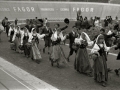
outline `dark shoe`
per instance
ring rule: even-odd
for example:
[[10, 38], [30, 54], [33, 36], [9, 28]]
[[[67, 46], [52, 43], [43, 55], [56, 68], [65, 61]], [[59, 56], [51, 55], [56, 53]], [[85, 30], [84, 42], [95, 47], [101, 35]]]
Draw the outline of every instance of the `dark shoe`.
[[108, 72], [111, 72], [113, 70], [109, 68], [108, 67]]
[[116, 69], [114, 70], [117, 76], [119, 76], [119, 71]]
[[102, 82], [102, 86], [105, 87], [106, 87], [106, 83], [104, 82]]
[[40, 64], [40, 61], [38, 60], [35, 61], [37, 62], [35, 63]]
[[34, 61], [33, 56], [31, 59]]

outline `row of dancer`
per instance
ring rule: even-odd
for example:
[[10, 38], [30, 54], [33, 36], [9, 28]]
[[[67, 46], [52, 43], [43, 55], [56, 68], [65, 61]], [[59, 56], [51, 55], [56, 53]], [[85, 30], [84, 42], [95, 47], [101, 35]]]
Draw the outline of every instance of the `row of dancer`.
[[[94, 76], [96, 81], [101, 82], [102, 85], [105, 86], [108, 79], [108, 74], [106, 60], [107, 62], [107, 57], [106, 52], [107, 52], [112, 48], [116, 46], [108, 47], [106, 46], [105, 39], [105, 35], [101, 33], [100, 36], [99, 34], [95, 40], [96, 41], [91, 41], [87, 33], [83, 32], [80, 29], [78, 33], [76, 26], [73, 27], [72, 32], [71, 32], [63, 37], [61, 34], [61, 31], [65, 30], [68, 26], [67, 24], [66, 26], [62, 28], [61, 29], [59, 24], [55, 24], [55, 28], [52, 30], [51, 30], [46, 25], [41, 33], [42, 34], [39, 34], [37, 33], [35, 28], [32, 29], [32, 32], [28, 32], [28, 29], [24, 27], [25, 28], [20, 29], [17, 25], [16, 27], [8, 31], [10, 31], [10, 41], [14, 42], [15, 46], [15, 50], [19, 49], [24, 50], [24, 54], [28, 57], [30, 57], [38, 63], [40, 62], [40, 59], [42, 59], [38, 46], [39, 42], [39, 38], [40, 39], [44, 38], [45, 44], [45, 48], [44, 46], [43, 52], [45, 52], [45, 49], [48, 45], [49, 49], [52, 43], [52, 52], [48, 51], [48, 54], [50, 54], [49, 58], [52, 66], [56, 63], [57, 63], [58, 68], [61, 63], [69, 63], [66, 61], [69, 61], [69, 58], [75, 50], [76, 53], [75, 58], [75, 62], [74, 64], [75, 70], [79, 72], [87, 75], [92, 76], [94, 70]], [[69, 48], [70, 46], [70, 52], [68, 58], [65, 57], [64, 51], [61, 46], [60, 43], [60, 42], [65, 39], [69, 39], [70, 41]], [[91, 52], [92, 57], [93, 55], [94, 63], [94, 68], [92, 68], [90, 64], [89, 57], [87, 50], [87, 46], [93, 46], [93, 48]], [[101, 29], [101, 32], [104, 32], [104, 29]], [[111, 36], [113, 36], [116, 34], [112, 33]], [[20, 48], [18, 43], [22, 44], [21, 45]], [[15, 28], [17, 28], [16, 30], [15, 32]]]
[[11, 49], [17, 51], [15, 52], [21, 53], [21, 51], [23, 51], [25, 56], [28, 58], [31, 57], [31, 59], [37, 61], [35, 62], [40, 63], [40, 61], [42, 58], [38, 47], [39, 41], [40, 39], [44, 38], [45, 34], [41, 34], [37, 33], [35, 28], [34, 27], [30, 33], [26, 27], [21, 28], [18, 26], [13, 26], [12, 24], [9, 30], [9, 34], [8, 34], [10, 38], [10, 40], [9, 40], [11, 43]]
[[[70, 49], [70, 53], [68, 57], [69, 58], [70, 54], [71, 56], [74, 50], [76, 52], [74, 66], [75, 70], [79, 72], [80, 73], [85, 74], [89, 76], [92, 76], [94, 72], [94, 79], [95, 81], [100, 83], [101, 85], [105, 87], [107, 85], [108, 77], [108, 73], [107, 62], [106, 64], [107, 60], [107, 52], [109, 52], [111, 48], [115, 48], [116, 46], [117, 45], [110, 46], [112, 47], [107, 47], [106, 45], [105, 38], [108, 36], [104, 34], [105, 30], [103, 29], [99, 30], [102, 32], [96, 37], [95, 41], [91, 41], [91, 40], [87, 34], [87, 33], [80, 31], [79, 32], [79, 36], [77, 33], [76, 36], [74, 36], [75, 34], [73, 33], [76, 33], [75, 30], [77, 31], [75, 26], [74, 25], [72, 32], [65, 36], [66, 39], [71, 37], [70, 34], [72, 33], [74, 38], [70, 39], [70, 44], [69, 44], [71, 51]], [[50, 58], [52, 66], [53, 66], [53, 65], [56, 61], [59, 66], [60, 62], [59, 64], [60, 61], [65, 62], [66, 60], [66, 59], [64, 55], [63, 49], [61, 47], [59, 42], [60, 42], [59, 34], [54, 33], [52, 39], [53, 41], [54, 39], [56, 44], [54, 44], [52, 53], [51, 54]], [[91, 51], [91, 55], [94, 61], [94, 67], [92, 68], [89, 60], [89, 56], [87, 50], [87, 46], [93, 46], [93, 47]], [[113, 36], [114, 38], [115, 34], [113, 31], [113, 34], [112, 32], [110, 36], [109, 34], [108, 37]], [[72, 40], [74, 41], [71, 41]], [[69, 62], [69, 59], [68, 60]]]

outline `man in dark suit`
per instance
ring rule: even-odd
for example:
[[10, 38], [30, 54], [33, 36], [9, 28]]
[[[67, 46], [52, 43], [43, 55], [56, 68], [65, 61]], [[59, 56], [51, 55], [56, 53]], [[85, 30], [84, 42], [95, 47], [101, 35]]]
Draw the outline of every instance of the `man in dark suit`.
[[41, 34], [46, 34], [44, 38], [45, 44], [44, 48], [43, 49], [43, 53], [45, 53], [45, 48], [48, 47], [48, 54], [50, 54], [49, 49], [50, 51], [51, 41], [52, 31], [50, 27], [49, 28], [49, 23], [47, 23], [43, 28], [41, 32]]
[[106, 18], [104, 20], [104, 26], [107, 27], [108, 25], [108, 17], [106, 15]]
[[76, 34], [77, 30], [77, 27], [75, 26], [73, 26], [73, 28], [71, 32], [69, 34], [67, 38], [69, 39], [69, 45], [70, 51], [67, 59], [69, 63], [69, 58], [73, 53], [74, 51], [76, 54], [76, 50], [74, 49], [73, 49], [72, 45], [73, 46], [75, 38], [79, 37], [78, 36], [77, 32]]

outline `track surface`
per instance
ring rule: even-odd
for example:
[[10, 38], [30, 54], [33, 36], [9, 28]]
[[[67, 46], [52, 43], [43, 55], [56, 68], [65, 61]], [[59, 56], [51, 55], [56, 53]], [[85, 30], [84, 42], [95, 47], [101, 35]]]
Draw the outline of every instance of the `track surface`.
[[[58, 88], [58, 89], [65, 90], [119, 90], [120, 88], [120, 78], [115, 75], [114, 71], [113, 70], [110, 74], [109, 72], [109, 78], [108, 85], [107, 87], [103, 87], [98, 84], [94, 82], [93, 77], [89, 77], [79, 73], [74, 70], [74, 61], [75, 53], [72, 57], [71, 55], [69, 65], [67, 68], [65, 65], [61, 65], [61, 67], [59, 68], [56, 67], [56, 64], [53, 68], [50, 64], [49, 59], [48, 61], [49, 55], [47, 53], [47, 48], [45, 54], [42, 53], [42, 49], [44, 45], [44, 41], [40, 41], [40, 43], [39, 47], [41, 50], [41, 54], [43, 59], [42, 60], [40, 64], [37, 64], [30, 59], [31, 58], [26, 58], [23, 54], [19, 54], [14, 51], [10, 50], [10, 45], [8, 41], [8, 39], [5, 34], [4, 32], [2, 35], [2, 42], [0, 44], [0, 56], [5, 59], [17, 66], [21, 68], [42, 80]], [[116, 56], [108, 55], [108, 59], [107, 64], [108, 62], [108, 67], [112, 69], [119, 68], [120, 66], [120, 61], [115, 60], [116, 58]], [[69, 51], [69, 47], [64, 45], [62, 46], [66, 56], [68, 55]], [[90, 61], [92, 66], [93, 61], [91, 60]]]

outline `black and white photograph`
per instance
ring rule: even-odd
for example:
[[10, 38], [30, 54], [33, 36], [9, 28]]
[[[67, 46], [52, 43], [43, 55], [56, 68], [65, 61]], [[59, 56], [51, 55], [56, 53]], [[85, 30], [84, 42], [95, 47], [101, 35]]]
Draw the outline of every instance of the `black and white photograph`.
[[120, 0], [0, 0], [0, 90], [120, 90]]

